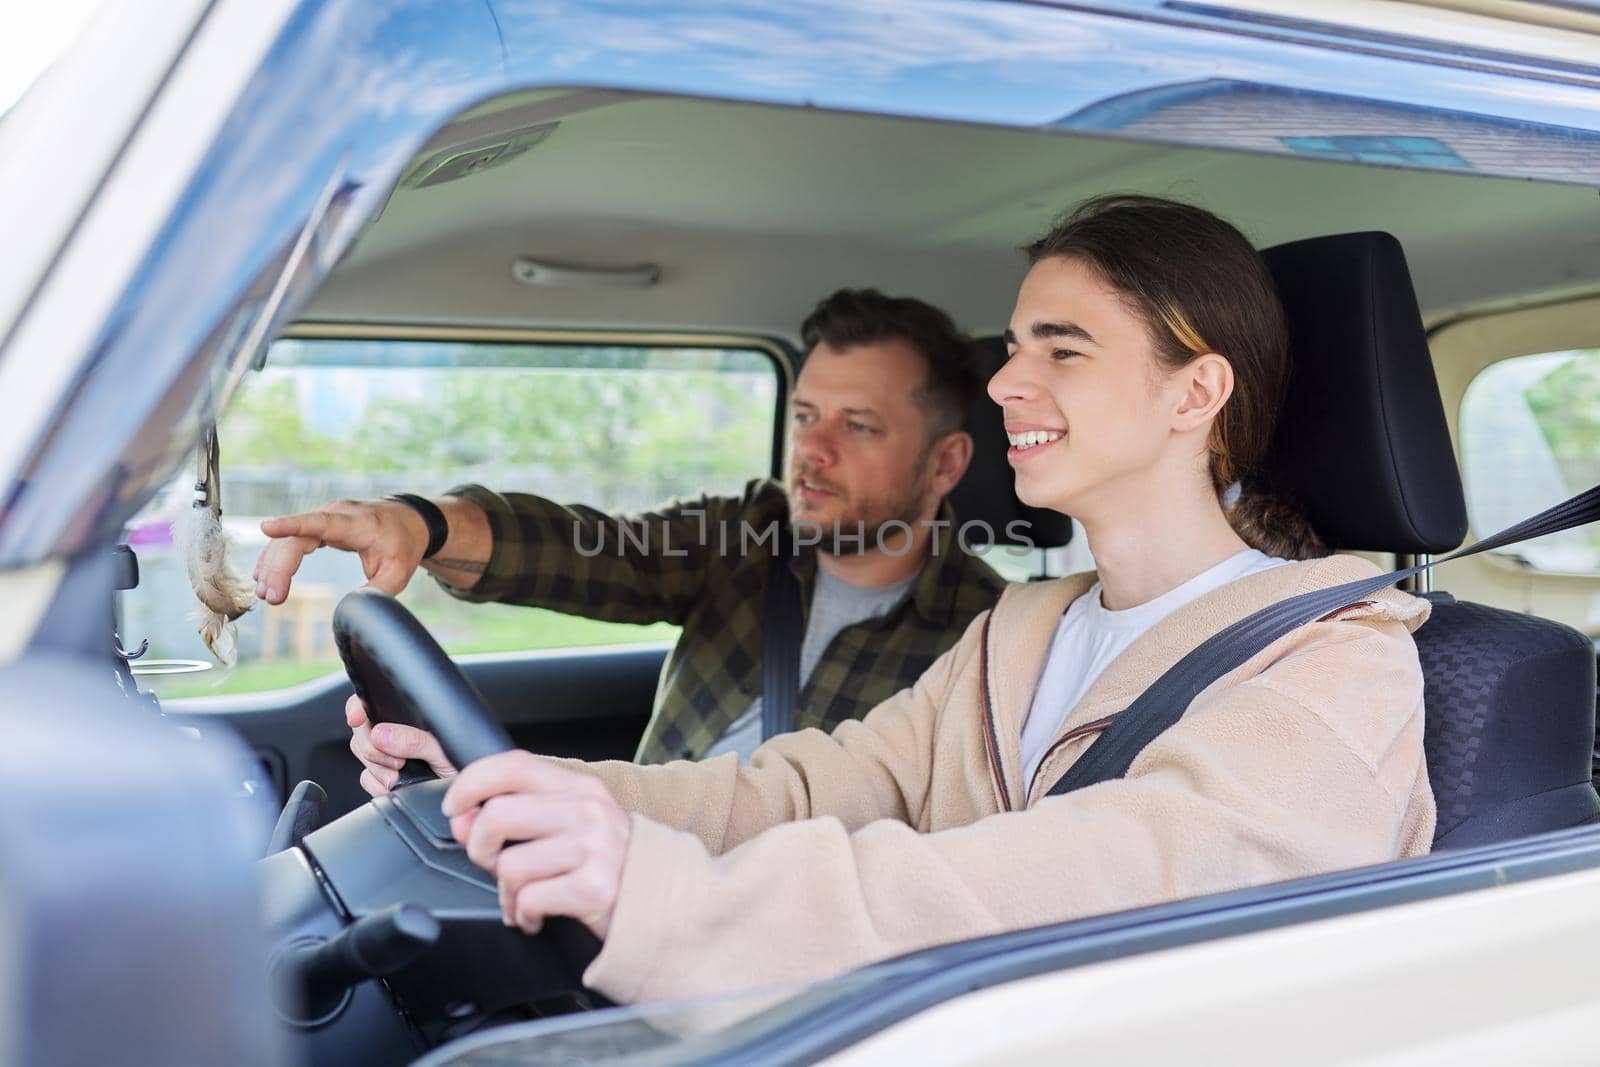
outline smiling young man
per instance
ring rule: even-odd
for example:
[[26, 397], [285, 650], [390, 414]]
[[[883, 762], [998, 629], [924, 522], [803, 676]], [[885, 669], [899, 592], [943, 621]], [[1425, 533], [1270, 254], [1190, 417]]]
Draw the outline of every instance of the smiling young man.
[[[666, 663], [637, 757], [643, 763], [751, 751], [761, 743], [765, 604], [775, 551], [783, 551], [799, 584], [803, 626], [792, 728], [831, 727], [863, 713], [916, 679], [994, 599], [1004, 583], [986, 564], [959, 548], [946, 498], [972, 458], [972, 440], [963, 428], [981, 387], [973, 351], [945, 313], [917, 300], [844, 289], [821, 302], [801, 326], [807, 354], [793, 392], [788, 480], [755, 479], [737, 496], [702, 495], [629, 517], [530, 496], [462, 485], [441, 498], [330, 503], [316, 512], [268, 520], [261, 528], [272, 538], [256, 565], [257, 595], [280, 604], [303, 555], [323, 545], [358, 551], [373, 586], [397, 593], [420, 566], [460, 599], [532, 605], [611, 621], [675, 623], [683, 630]], [[392, 780], [359, 712], [352, 710], [353, 748], [368, 765], [362, 784], [376, 794]]]

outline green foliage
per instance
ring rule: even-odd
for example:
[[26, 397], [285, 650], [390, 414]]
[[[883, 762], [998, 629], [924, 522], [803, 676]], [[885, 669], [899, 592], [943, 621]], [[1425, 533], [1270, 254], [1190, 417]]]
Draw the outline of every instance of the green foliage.
[[228, 464], [251, 466], [277, 466], [292, 457], [294, 465], [303, 469], [324, 470], [339, 469], [342, 446], [332, 435], [312, 431], [305, 423], [296, 398], [294, 383], [288, 376], [276, 375], [247, 383], [247, 387], [240, 390], [223, 423], [223, 436]]
[[[557, 370], [493, 367], [386, 369], [345, 369], [339, 374], [365, 377], [369, 394], [350, 407], [349, 421], [332, 427], [309, 425], [303, 404], [315, 389], [337, 390], [338, 379], [323, 368], [279, 368], [248, 384], [222, 424], [223, 454], [229, 465], [372, 476], [403, 474], [418, 485], [451, 482], [464, 470], [480, 480], [492, 479], [495, 469], [519, 472], [543, 470], [594, 488], [591, 504], [621, 498], [649, 500], [706, 486], [729, 488], [767, 471], [776, 384], [766, 373], [704, 370]], [[538, 492], [537, 484], [509, 486]]]
[[1552, 450], [1567, 483], [1574, 491], [1600, 482], [1600, 349], [1575, 353], [1575, 357], [1531, 386], [1525, 394], [1527, 402]]

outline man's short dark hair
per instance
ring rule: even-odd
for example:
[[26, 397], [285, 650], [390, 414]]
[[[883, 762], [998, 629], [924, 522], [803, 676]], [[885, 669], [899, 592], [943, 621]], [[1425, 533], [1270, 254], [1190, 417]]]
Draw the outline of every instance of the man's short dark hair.
[[927, 368], [926, 378], [914, 397], [924, 413], [930, 441], [966, 427], [981, 383], [973, 345], [944, 311], [910, 297], [891, 297], [870, 289], [841, 289], [821, 301], [801, 325], [801, 338], [808, 354], [823, 341], [835, 349], [894, 340], [905, 341], [922, 355]]

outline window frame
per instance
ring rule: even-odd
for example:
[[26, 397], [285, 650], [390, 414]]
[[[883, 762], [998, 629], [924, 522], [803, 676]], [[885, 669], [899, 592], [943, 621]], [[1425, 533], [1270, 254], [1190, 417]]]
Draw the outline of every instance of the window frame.
[[[1504, 360], [1529, 355], [1600, 347], [1600, 293], [1588, 292], [1552, 300], [1513, 304], [1441, 315], [1428, 324], [1428, 340], [1458, 468], [1462, 463], [1461, 430], [1462, 405], [1469, 387], [1483, 371]], [[1465, 599], [1534, 613], [1567, 624], [1592, 635], [1597, 627], [1588, 620], [1588, 602], [1600, 589], [1600, 574], [1574, 574], [1528, 569], [1497, 553], [1485, 553], [1452, 563], [1440, 574], [1439, 587]], [[1469, 527], [1468, 542], [1491, 532]]]
[[[1462, 424], [1468, 396], [1484, 377], [1505, 364], [1528, 359], [1543, 358], [1594, 351], [1596, 358], [1600, 358], [1600, 333], [1593, 343], [1572, 348], [1558, 348], [1547, 351], [1535, 351], [1499, 357], [1481, 368], [1469, 380], [1456, 404], [1455, 416], [1457, 425], [1453, 442], [1458, 456], [1458, 467], [1461, 473], [1469, 520], [1473, 510], [1472, 490], [1467, 483], [1467, 466], [1465, 460], [1465, 428]], [[1560, 579], [1600, 579], [1600, 564], [1594, 570], [1569, 570], [1516, 562], [1522, 556], [1514, 551], [1515, 545], [1502, 549], [1495, 549], [1483, 554], [1484, 561], [1519, 574], [1537, 575]], [[1568, 486], [1557, 500], [1550, 501], [1550, 505], [1585, 488]], [[1494, 530], [1477, 530], [1477, 538], [1492, 534]]]

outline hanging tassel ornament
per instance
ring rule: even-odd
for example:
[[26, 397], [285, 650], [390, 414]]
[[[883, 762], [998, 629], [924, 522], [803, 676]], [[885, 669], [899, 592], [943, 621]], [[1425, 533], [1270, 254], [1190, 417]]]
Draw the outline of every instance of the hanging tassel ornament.
[[221, 499], [218, 442], [214, 425], [203, 434], [200, 448], [194, 500], [186, 530], [185, 557], [189, 580], [200, 604], [198, 632], [207, 649], [226, 667], [231, 668], [236, 660], [236, 627], [234, 621], [252, 607], [255, 601], [253, 587], [228, 566], [229, 539], [221, 524]]

